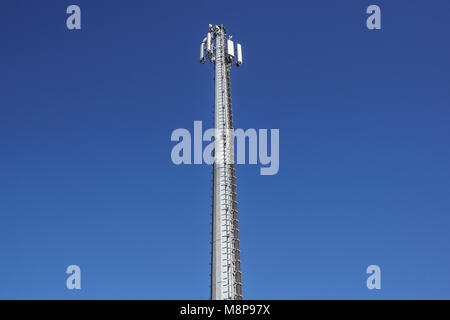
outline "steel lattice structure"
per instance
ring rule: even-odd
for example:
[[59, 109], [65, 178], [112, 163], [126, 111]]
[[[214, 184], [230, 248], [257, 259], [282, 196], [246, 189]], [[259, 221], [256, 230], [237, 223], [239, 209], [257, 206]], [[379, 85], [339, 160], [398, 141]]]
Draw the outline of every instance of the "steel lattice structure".
[[239, 66], [242, 62], [242, 54], [241, 45], [237, 43], [237, 55], [234, 54], [234, 45], [230, 37], [226, 37], [226, 29], [222, 26], [215, 26], [209, 25], [209, 32], [201, 44], [200, 59], [201, 63], [209, 60], [215, 64], [215, 110], [214, 114], [215, 136], [215, 158], [213, 170], [213, 192], [211, 270], [211, 300], [233, 300], [242, 299], [242, 293], [241, 270], [236, 185], [234, 154], [233, 117], [232, 112], [230, 77], [230, 70], [233, 65]]

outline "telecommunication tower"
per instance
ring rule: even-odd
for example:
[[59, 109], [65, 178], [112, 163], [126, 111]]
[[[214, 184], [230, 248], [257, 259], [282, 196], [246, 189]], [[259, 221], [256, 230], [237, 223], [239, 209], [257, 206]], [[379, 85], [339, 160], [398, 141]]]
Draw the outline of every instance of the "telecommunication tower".
[[208, 59], [215, 64], [215, 105], [214, 110], [215, 140], [213, 176], [212, 234], [211, 253], [211, 300], [242, 300], [242, 291], [238, 215], [236, 193], [236, 182], [234, 158], [234, 143], [230, 80], [230, 70], [233, 65], [240, 66], [242, 62], [242, 49], [240, 44], [236, 44], [236, 56], [231, 36], [226, 37], [226, 31], [223, 25], [209, 25], [209, 31], [201, 44], [200, 51], [200, 62], [205, 63]]

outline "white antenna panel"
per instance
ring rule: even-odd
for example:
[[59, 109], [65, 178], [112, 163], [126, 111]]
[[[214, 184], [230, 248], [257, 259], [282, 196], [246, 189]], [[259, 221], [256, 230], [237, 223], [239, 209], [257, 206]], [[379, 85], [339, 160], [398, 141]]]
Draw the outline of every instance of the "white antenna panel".
[[241, 65], [243, 61], [242, 58], [242, 49], [241, 44], [237, 44], [237, 65]]

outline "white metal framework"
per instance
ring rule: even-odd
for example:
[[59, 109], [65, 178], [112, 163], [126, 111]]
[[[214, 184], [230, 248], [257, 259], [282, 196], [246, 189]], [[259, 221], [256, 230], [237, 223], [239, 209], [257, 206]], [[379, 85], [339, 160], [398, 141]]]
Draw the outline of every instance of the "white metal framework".
[[238, 219], [236, 193], [236, 183], [234, 157], [233, 117], [232, 112], [230, 80], [230, 70], [232, 65], [238, 66], [242, 64], [242, 49], [240, 44], [236, 45], [237, 54], [234, 53], [234, 45], [230, 36], [226, 38], [226, 32], [223, 26], [214, 26], [210, 25], [208, 34], [201, 44], [200, 53], [200, 62], [204, 63], [207, 59], [215, 63], [215, 151], [215, 159], [213, 171], [213, 195], [211, 271], [211, 300], [233, 300], [242, 299], [242, 291]]

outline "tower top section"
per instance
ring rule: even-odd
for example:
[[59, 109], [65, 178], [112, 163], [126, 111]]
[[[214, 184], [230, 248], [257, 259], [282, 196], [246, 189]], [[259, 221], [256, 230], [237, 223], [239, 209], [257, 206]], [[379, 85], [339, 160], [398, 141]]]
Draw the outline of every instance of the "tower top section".
[[242, 48], [240, 43], [236, 44], [236, 52], [235, 49], [234, 42], [231, 40], [233, 36], [226, 36], [226, 28], [222, 25], [213, 25], [209, 24], [209, 31], [206, 36], [203, 40], [200, 47], [200, 62], [204, 63], [208, 60], [215, 62], [216, 47], [216, 43], [219, 38], [225, 41], [226, 39], [226, 50], [225, 55], [226, 63], [233, 65], [239, 66], [243, 63], [242, 56]]

